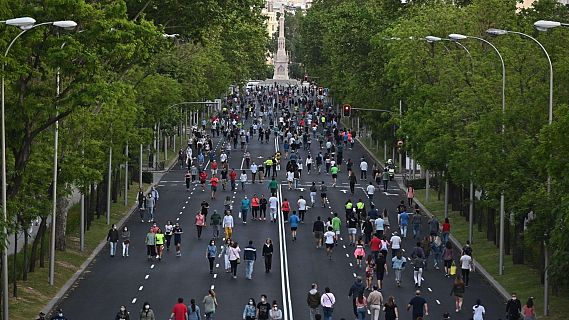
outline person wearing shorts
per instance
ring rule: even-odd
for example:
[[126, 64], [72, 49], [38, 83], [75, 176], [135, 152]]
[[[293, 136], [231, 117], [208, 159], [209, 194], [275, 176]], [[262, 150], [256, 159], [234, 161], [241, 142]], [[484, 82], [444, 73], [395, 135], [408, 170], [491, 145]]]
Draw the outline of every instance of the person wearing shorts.
[[320, 189], [321, 193], [321, 198], [322, 208], [324, 208], [326, 203], [327, 197], [327, 186], [326, 186], [324, 181], [322, 181]]
[[290, 227], [291, 231], [292, 240], [295, 241], [296, 241], [296, 235], [298, 227], [298, 225], [300, 221], [300, 219], [296, 212], [297, 211], [293, 211], [291, 216], [289, 218]]
[[323, 221], [322, 221], [320, 216], [318, 216], [316, 221], [314, 222], [313, 227], [313, 233], [316, 240], [316, 248], [320, 248], [322, 246], [325, 227], [325, 225]]
[[332, 227], [328, 227], [328, 231], [324, 234], [326, 250], [326, 252], [329, 258], [330, 261], [332, 257], [332, 251], [335, 245], [335, 241], [336, 235]]

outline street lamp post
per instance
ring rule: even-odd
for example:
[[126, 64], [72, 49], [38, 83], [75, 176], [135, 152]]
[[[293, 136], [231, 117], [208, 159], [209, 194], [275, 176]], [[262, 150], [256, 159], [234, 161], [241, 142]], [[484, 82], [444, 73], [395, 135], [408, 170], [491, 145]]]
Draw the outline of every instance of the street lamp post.
[[[498, 49], [490, 42], [482, 38], [474, 36], [469, 36], [458, 34], [450, 34], [449, 37], [451, 40], [458, 41], [470, 38], [483, 42], [487, 44], [492, 47], [497, 54], [500, 60], [502, 67], [502, 114], [505, 115], [506, 108], [505, 99], [506, 73], [505, 65], [503, 57]], [[500, 223], [499, 246], [499, 275], [503, 275], [504, 263], [504, 244], [505, 212], [505, 205], [504, 192], [501, 192], [500, 199]], [[502, 123], [502, 136], [505, 132], [505, 127]], [[469, 192], [473, 195], [473, 189]]]
[[[4, 75], [6, 63], [4, 62], [2, 66], [1, 97], [0, 128], [1, 134], [2, 162], [2, 206], [4, 222], [3, 232], [6, 236], [7, 232], [6, 224], [7, 222], [7, 200], [6, 196], [7, 186], [6, 163], [5, 125], [5, 75]], [[36, 24], [34, 18], [25, 17], [2, 21], [3, 24], [20, 27], [23, 30], [10, 42], [3, 56], [6, 58], [13, 44], [26, 32], [37, 27], [47, 25], [53, 25], [60, 28], [74, 28], [77, 24], [73, 21], [63, 21], [47, 22]], [[9, 319], [8, 302], [8, 288], [7, 251], [3, 248], [2, 261], [3, 295], [3, 319]], [[55, 215], [52, 218], [52, 241], [51, 245], [53, 257], [55, 248], [55, 234], [54, 230], [55, 226]], [[53, 273], [54, 275], [52, 260], [50, 260], [50, 284], [53, 284]]]

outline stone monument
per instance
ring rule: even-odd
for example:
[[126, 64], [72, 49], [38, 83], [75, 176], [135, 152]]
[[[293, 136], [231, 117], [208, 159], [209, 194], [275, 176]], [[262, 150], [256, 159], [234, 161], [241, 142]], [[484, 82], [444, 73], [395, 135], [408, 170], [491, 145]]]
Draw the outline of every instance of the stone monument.
[[285, 17], [284, 5], [282, 5], [280, 9], [279, 28], [278, 47], [276, 55], [274, 61], [274, 74], [273, 79], [278, 80], [289, 80], [289, 61], [288, 56], [286, 52], [284, 27]]

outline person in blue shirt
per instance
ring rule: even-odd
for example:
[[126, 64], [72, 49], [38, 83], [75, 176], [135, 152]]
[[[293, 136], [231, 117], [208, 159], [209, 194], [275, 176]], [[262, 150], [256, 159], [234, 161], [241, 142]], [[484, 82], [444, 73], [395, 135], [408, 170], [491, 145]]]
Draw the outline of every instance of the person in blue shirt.
[[293, 211], [291, 216], [289, 218], [289, 222], [291, 230], [292, 240], [294, 241], [296, 240], [296, 236], [298, 225], [300, 221], [300, 219], [296, 211]]
[[405, 211], [407, 210], [403, 210], [399, 215], [399, 217], [398, 218], [400, 227], [401, 235], [404, 238], [406, 238], [407, 233], [407, 229], [409, 222], [409, 214]]
[[248, 199], [247, 195], [245, 195], [241, 202], [241, 211], [243, 224], [246, 224], [247, 218], [248, 213], [251, 205], [251, 201]]

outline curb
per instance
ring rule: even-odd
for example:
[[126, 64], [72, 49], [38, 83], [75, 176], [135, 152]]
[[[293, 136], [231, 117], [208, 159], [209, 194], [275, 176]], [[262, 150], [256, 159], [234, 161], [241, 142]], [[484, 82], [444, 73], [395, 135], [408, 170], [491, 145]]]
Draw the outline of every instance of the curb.
[[[489, 272], [481, 265], [475, 260], [473, 259], [474, 266], [476, 271], [480, 273], [492, 286], [503, 298], [507, 300], [510, 298], [510, 294]], [[383, 168], [384, 164], [380, 161], [366, 145], [361, 142], [359, 138], [356, 138], [357, 141], [368, 154]], [[413, 201], [418, 204], [421, 209], [426, 213], [429, 218], [433, 217], [433, 214], [418, 200], [414, 197]], [[450, 233], [449, 238], [453, 245], [458, 248], [462, 248], [462, 244]], [[402, 191], [405, 191], [405, 187], [401, 185], [401, 179], [395, 179], [399, 187]]]
[[[53, 310], [65, 296], [65, 295], [76, 282], [79, 278], [85, 271], [89, 265], [93, 262], [94, 258], [104, 249], [107, 243], [107, 240], [102, 240], [93, 251], [89, 256], [81, 265], [77, 271], [65, 283], [47, 305], [44, 306], [41, 311], [47, 315], [51, 315]], [[135, 204], [130, 207], [125, 215], [119, 221], [115, 223], [119, 230], [131, 216], [137, 208], [137, 204]], [[166, 172], [170, 171], [176, 164], [178, 158], [174, 158], [172, 162], [165, 171]], [[151, 188], [151, 186], [144, 191], [145, 194], [149, 192]]]

